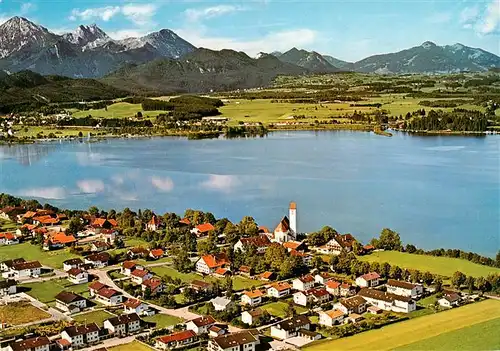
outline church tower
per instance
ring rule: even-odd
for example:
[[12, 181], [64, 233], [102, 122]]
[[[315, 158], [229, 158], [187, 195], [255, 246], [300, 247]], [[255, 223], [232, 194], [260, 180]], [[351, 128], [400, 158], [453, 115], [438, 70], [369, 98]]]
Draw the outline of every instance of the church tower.
[[289, 208], [289, 213], [290, 231], [291, 233], [290, 234], [295, 238], [297, 234], [297, 207], [295, 202], [291, 202]]

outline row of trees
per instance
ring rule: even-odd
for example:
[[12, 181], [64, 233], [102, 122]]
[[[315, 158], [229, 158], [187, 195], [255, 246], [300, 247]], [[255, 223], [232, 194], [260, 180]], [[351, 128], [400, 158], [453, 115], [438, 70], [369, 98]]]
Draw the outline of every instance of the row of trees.
[[488, 124], [488, 118], [483, 113], [479, 111], [459, 109], [456, 109], [451, 112], [431, 110], [426, 117], [418, 118], [413, 119], [407, 123], [406, 129], [417, 131], [440, 131], [444, 130], [459, 131], [472, 131], [479, 132], [486, 131]]

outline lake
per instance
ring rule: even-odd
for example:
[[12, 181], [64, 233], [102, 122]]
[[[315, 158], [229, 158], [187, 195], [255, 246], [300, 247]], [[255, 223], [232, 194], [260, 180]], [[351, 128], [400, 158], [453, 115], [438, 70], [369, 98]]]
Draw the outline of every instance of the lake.
[[186, 208], [201, 209], [238, 222], [244, 215], [251, 215], [262, 225], [274, 228], [287, 210], [290, 201], [297, 201], [299, 231], [310, 232], [329, 225], [342, 232], [350, 232], [365, 243], [386, 227], [398, 231], [404, 241], [425, 248], [459, 248], [493, 256], [500, 246], [500, 137], [418, 136], [397, 133], [391, 138], [364, 132], [339, 131], [331, 132], [298, 131], [273, 133], [264, 138], [246, 139], [189, 141], [183, 138], [115, 139], [92, 143], [82, 142], [55, 142], [0, 147], [0, 191], [23, 197], [31, 197], [63, 207], [83, 209], [93, 205], [106, 209], [150, 208], [161, 214], [172, 211], [182, 214]]

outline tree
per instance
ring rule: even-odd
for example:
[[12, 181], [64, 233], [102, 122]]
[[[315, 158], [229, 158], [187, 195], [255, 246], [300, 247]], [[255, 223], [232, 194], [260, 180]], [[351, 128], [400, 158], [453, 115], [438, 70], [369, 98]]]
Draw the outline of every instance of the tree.
[[402, 269], [400, 267], [396, 266], [392, 266], [390, 269], [389, 274], [390, 277], [394, 279], [400, 279], [402, 275]]
[[281, 269], [281, 265], [286, 259], [288, 255], [286, 250], [283, 246], [279, 245], [272, 245], [267, 248], [265, 253], [264, 258], [268, 266], [270, 266], [272, 270], [277, 271]]
[[226, 243], [233, 245], [237, 243], [240, 238], [240, 234], [237, 226], [230, 222], [228, 222], [225, 226], [223, 232], [224, 236], [225, 234], [225, 239]]
[[311, 233], [307, 235], [307, 241], [308, 245], [313, 246], [320, 246], [324, 245], [329, 241], [334, 238], [338, 233], [336, 230], [328, 226], [324, 226], [320, 231]]
[[408, 253], [415, 253], [417, 249], [416, 248], [415, 246], [411, 244], [407, 244], [405, 248], [405, 251]]
[[353, 252], [357, 255], [361, 255], [363, 252], [363, 245], [361, 245], [358, 241], [354, 241], [353, 246]]
[[149, 300], [151, 297], [151, 291], [150, 287], [146, 287], [146, 289], [144, 291], [144, 295], [143, 295], [145, 300]]
[[287, 306], [284, 311], [287, 318], [293, 317], [297, 315], [297, 310], [296, 312], [295, 306], [294, 306], [292, 301], [288, 301]]
[[231, 298], [233, 294], [233, 281], [231, 277], [226, 277], [224, 282], [224, 286], [226, 291], [226, 296], [227, 298]]
[[185, 273], [189, 273], [192, 269], [192, 264], [190, 260], [189, 259], [188, 254], [186, 249], [181, 248], [178, 253], [174, 260], [174, 268], [180, 272]]
[[244, 235], [249, 236], [254, 236], [258, 234], [258, 227], [253, 217], [248, 216], [244, 216], [238, 225], [239, 232]]
[[185, 300], [190, 303], [196, 300], [197, 299], [197, 295], [195, 290], [189, 287], [184, 288], [184, 289], [182, 294]]
[[97, 216], [99, 214], [99, 210], [96, 206], [92, 206], [88, 209], [88, 213], [93, 216]]
[[475, 284], [478, 290], [482, 291], [480, 292], [485, 292], [489, 290], [490, 290], [489, 284], [484, 277], [479, 277], [475, 279]]
[[390, 250], [400, 250], [402, 246], [402, 241], [401, 243], [400, 235], [396, 232], [388, 228], [384, 228], [381, 233], [379, 238], [375, 243], [375, 247], [379, 249]]
[[321, 256], [314, 256], [311, 265], [312, 263], [312, 267], [316, 269], [321, 270], [324, 265], [324, 262]]
[[390, 276], [390, 272], [391, 268], [392, 268], [390, 264], [386, 262], [383, 262], [380, 266], [380, 274], [384, 277], [386, 278]]
[[456, 287], [459, 288], [464, 284], [466, 280], [466, 275], [459, 271], [456, 271], [453, 275], [451, 279], [451, 283]]
[[437, 278], [436, 280], [435, 278], [435, 292], [438, 293], [442, 291], [442, 285], [443, 283], [441, 278]]
[[500, 250], [499, 250], [496, 255], [496, 266], [499, 267], [500, 267]]
[[72, 217], [70, 221], [66, 230], [67, 234], [71, 234], [75, 235], [79, 232], [85, 228], [84, 224], [80, 217]]
[[434, 279], [432, 274], [428, 271], [424, 273], [422, 277], [423, 282], [428, 286], [432, 283]]
[[465, 280], [465, 282], [464, 282], [468, 289], [468, 291], [471, 295], [474, 290], [475, 286], [475, 281], [474, 277], [470, 276], [468, 276]]

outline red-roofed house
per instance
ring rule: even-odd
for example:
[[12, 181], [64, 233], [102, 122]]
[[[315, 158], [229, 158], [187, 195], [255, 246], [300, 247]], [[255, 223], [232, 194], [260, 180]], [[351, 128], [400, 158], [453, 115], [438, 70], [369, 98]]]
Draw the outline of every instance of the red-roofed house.
[[245, 291], [241, 296], [241, 303], [249, 306], [253, 306], [262, 303], [262, 299], [265, 295], [265, 293], [260, 290], [255, 290], [251, 291]]
[[150, 289], [151, 293], [151, 295], [155, 295], [162, 292], [164, 288], [164, 284], [162, 283], [161, 279], [153, 277], [144, 281], [141, 285], [141, 288], [143, 292], [148, 288]]
[[330, 295], [325, 288], [313, 288], [311, 289], [297, 292], [293, 294], [294, 303], [298, 305], [305, 306], [313, 304], [321, 304], [329, 301]]
[[229, 268], [230, 264], [228, 257], [225, 254], [221, 253], [220, 254], [210, 255], [205, 255], [200, 258], [196, 263], [196, 271], [205, 274], [214, 274], [218, 268]]
[[136, 269], [132, 271], [131, 275], [131, 279], [134, 283], [139, 284], [141, 284], [152, 277], [152, 274], [146, 270], [138, 269]]
[[179, 220], [179, 223], [185, 225], [189, 225], [187, 226], [191, 225], [191, 221], [187, 218], [182, 218], [184, 219]]
[[263, 254], [271, 244], [269, 237], [263, 234], [257, 236], [245, 238], [241, 238], [234, 246], [234, 251], [244, 252], [248, 246], [254, 246], [256, 249], [258, 254]]
[[198, 336], [194, 331], [190, 330], [186, 330], [184, 331], [178, 332], [165, 336], [160, 337], [155, 340], [155, 347], [162, 350], [167, 350], [186, 347], [198, 341]]
[[340, 289], [341, 283], [337, 281], [331, 280], [329, 280], [324, 284], [327, 291], [334, 296], [340, 296]]
[[106, 305], [117, 305], [123, 302], [123, 294], [120, 292], [108, 287], [104, 287], [97, 291], [97, 292], [95, 296], [97, 300]]
[[151, 219], [146, 225], [146, 229], [150, 231], [154, 231], [159, 230], [162, 224], [161, 218], [158, 217], [154, 214], [153, 214]]
[[314, 287], [315, 283], [315, 282], [314, 278], [310, 275], [309, 274], [304, 276], [294, 279], [292, 283], [293, 284], [293, 288], [297, 290], [302, 291], [308, 290]]
[[197, 225], [196, 227], [191, 230], [191, 232], [199, 237], [203, 236], [208, 235], [208, 231], [209, 232], [216, 229], [215, 228], [212, 224], [208, 223], [204, 223], [204, 224]]
[[0, 245], [14, 245], [19, 243], [19, 241], [13, 233], [0, 233]]
[[154, 249], [149, 252], [149, 257], [156, 260], [162, 258], [164, 255], [164, 250], [159, 248], [158, 249]]
[[137, 299], [129, 299], [123, 303], [124, 309], [125, 314], [135, 313], [139, 315], [151, 315], [150, 311], [154, 314], [154, 310], [150, 310], [147, 304]]
[[379, 274], [375, 272], [371, 272], [356, 278], [356, 285], [360, 287], [375, 287], [379, 285], [380, 283], [380, 278], [381, 278]]

